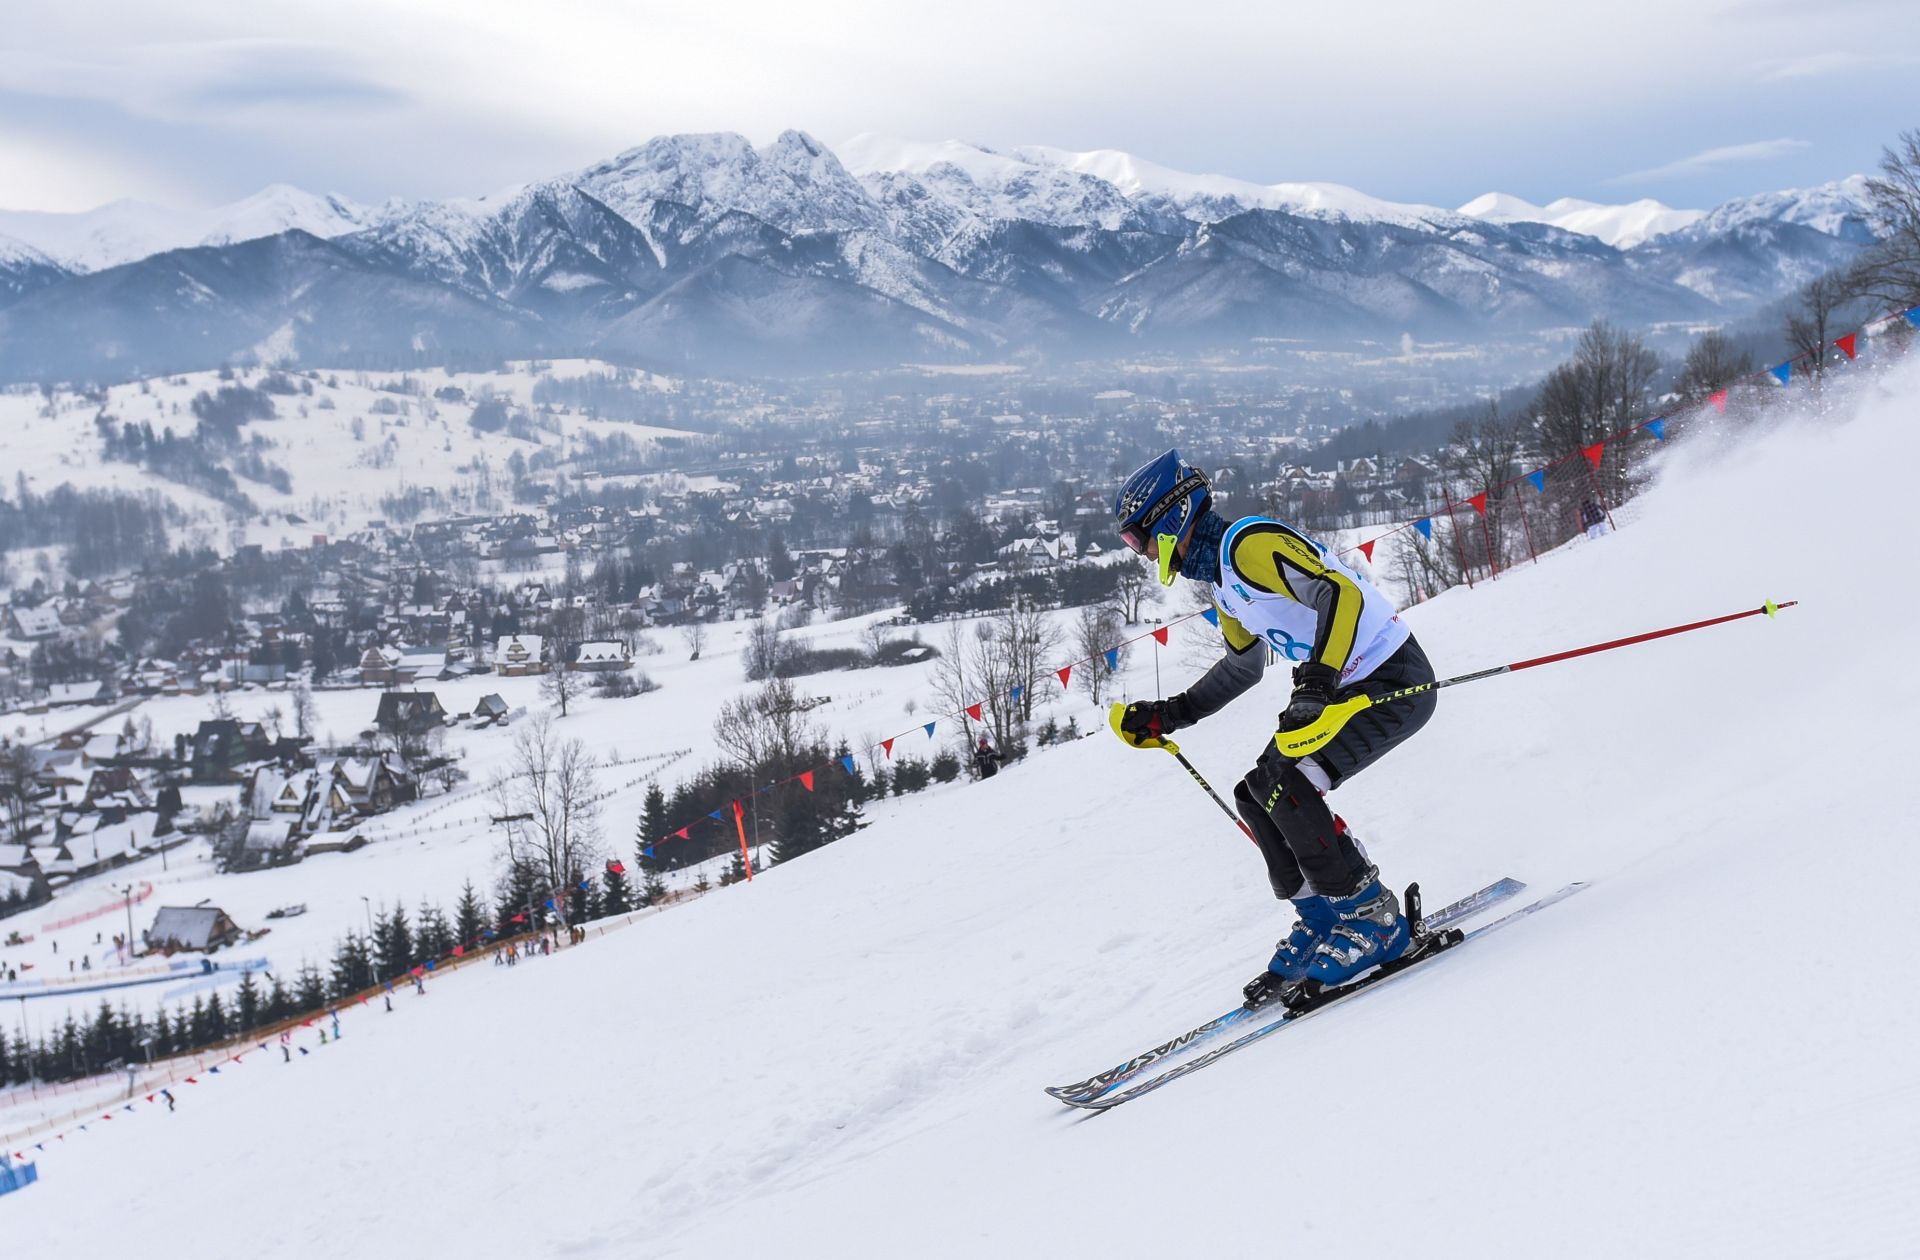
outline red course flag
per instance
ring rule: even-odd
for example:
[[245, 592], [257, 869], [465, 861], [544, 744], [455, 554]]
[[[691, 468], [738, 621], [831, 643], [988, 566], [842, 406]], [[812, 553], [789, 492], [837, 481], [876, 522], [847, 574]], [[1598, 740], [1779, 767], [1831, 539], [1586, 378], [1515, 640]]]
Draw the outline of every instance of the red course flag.
[[894, 742], [894, 738], [889, 738], [882, 741], [881, 745], [886, 755], [890, 758], [891, 754], [891, 750]]
[[683, 839], [689, 839], [689, 831], [687, 827], [681, 827], [676, 833], [677, 837]]
[[1709, 400], [1720, 414], [1724, 414], [1726, 408], [1729, 390], [1723, 389], [1711, 394]]
[[[1583, 449], [1583, 453], [1593, 467], [1598, 470], [1603, 460], [1605, 439]], [[1484, 494], [1479, 497], [1481, 501], [1480, 507], [1484, 508]]]
[[625, 868], [622, 862], [617, 859], [613, 859], [608, 861], [606, 868], [609, 874], [622, 875], [625, 873]]
[[197, 1085], [198, 1081], [195, 1077], [189, 1076], [185, 1078], [184, 1077], [185, 1083], [192, 1085]]
[[510, 922], [517, 923], [521, 923], [525, 921], [525, 916], [523, 912], [522, 914], [517, 914], [511, 918]]
[[810, 792], [814, 790], [814, 772], [812, 770], [801, 772], [799, 778], [804, 788]]
[[464, 955], [465, 949], [464, 945], [455, 944], [452, 948], [452, 952], [455, 957], [459, 957]]
[[1857, 333], [1851, 332], [1835, 340], [1834, 345], [1840, 349], [1850, 361], [1856, 357]]
[[966, 711], [969, 717], [976, 721], [982, 720], [982, 702], [976, 702], [967, 706]]
[[[1477, 514], [1484, 516], [1486, 511], [1487, 493], [1483, 491], [1469, 498], [1468, 502], [1473, 507]], [[1598, 465], [1599, 460], [1595, 452], [1599, 449], [1598, 445], [1588, 450], [1588, 458]]]
[[411, 974], [417, 977], [423, 976], [425, 972], [425, 968], [422, 966], [416, 966], [412, 969]]
[[1072, 668], [1073, 666], [1069, 665], [1055, 671], [1060, 679], [1062, 687], [1065, 688], [1068, 684]]
[[1164, 645], [1168, 643], [1168, 628], [1164, 625], [1152, 631], [1153, 637], [1160, 643]]
[[1378, 539], [1365, 541], [1361, 543], [1358, 548], [1369, 563], [1372, 561], [1374, 548]]

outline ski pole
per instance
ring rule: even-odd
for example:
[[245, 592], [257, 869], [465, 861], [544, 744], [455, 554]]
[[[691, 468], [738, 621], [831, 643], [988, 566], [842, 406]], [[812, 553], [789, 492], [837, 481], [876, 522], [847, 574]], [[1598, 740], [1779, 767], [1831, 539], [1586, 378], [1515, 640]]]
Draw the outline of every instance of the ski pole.
[[1493, 667], [1453, 677], [1414, 685], [1373, 697], [1362, 693], [1328, 706], [1314, 722], [1298, 729], [1276, 733], [1276, 745], [1289, 757], [1305, 757], [1324, 745], [1354, 716], [1368, 708], [1491, 677], [1620, 648], [1756, 616], [1774, 617], [1779, 610], [1796, 606], [1797, 600], [1777, 602], [1769, 600], [1758, 608], [1656, 630]]
[[[1249, 840], [1258, 846], [1258, 841], [1251, 830], [1237, 812], [1228, 805], [1200, 772], [1184, 755], [1172, 740], [1161, 737], [1149, 746], [1162, 748], [1173, 756], [1192, 779]], [[1120, 734], [1120, 720], [1127, 706], [1117, 702], [1110, 707], [1110, 725], [1116, 734]]]

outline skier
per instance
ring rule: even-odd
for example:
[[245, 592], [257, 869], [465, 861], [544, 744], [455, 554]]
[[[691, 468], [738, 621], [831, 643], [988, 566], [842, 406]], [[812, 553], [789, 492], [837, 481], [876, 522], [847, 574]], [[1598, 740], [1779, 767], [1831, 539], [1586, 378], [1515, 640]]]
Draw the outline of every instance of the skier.
[[1120, 535], [1131, 549], [1155, 561], [1163, 586], [1179, 575], [1210, 586], [1227, 652], [1181, 695], [1126, 705], [1115, 729], [1135, 747], [1158, 747], [1163, 737], [1211, 715], [1261, 680], [1269, 649], [1293, 662], [1293, 693], [1252, 769], [1234, 789], [1235, 804], [1264, 857], [1275, 896], [1292, 902], [1299, 918], [1278, 945], [1266, 970], [1246, 987], [1256, 1004], [1308, 979], [1332, 988], [1405, 953], [1411, 929], [1395, 898], [1341, 818], [1331, 813], [1323, 796], [1424, 726], [1436, 707], [1433, 693], [1363, 711], [1344, 724], [1326, 709], [1358, 691], [1376, 695], [1435, 679], [1431, 665], [1388, 599], [1324, 546], [1282, 521], [1255, 516], [1229, 521], [1213, 510], [1207, 478], [1171, 449], [1130, 475], [1115, 500]]
[[983, 780], [992, 777], [996, 774], [1002, 759], [992, 748], [987, 735], [983, 733], [979, 738], [973, 756], [977, 779]]
[[1589, 540], [1597, 540], [1607, 532], [1607, 515], [1605, 510], [1591, 498], [1583, 502], [1580, 511], [1580, 524]]

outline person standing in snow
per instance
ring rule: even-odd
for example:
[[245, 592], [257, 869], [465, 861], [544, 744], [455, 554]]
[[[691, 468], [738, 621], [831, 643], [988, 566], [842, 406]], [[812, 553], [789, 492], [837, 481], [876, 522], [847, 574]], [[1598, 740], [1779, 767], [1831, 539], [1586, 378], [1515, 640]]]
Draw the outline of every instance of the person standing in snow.
[[[1261, 681], [1269, 650], [1293, 663], [1293, 691], [1255, 765], [1233, 789], [1235, 804], [1265, 858], [1271, 886], [1299, 915], [1263, 973], [1247, 986], [1248, 998], [1262, 1002], [1286, 986], [1310, 979], [1326, 986], [1342, 984], [1406, 952], [1412, 932], [1397, 900], [1342, 819], [1331, 812], [1323, 797], [1418, 731], [1438, 707], [1433, 693], [1362, 711], [1326, 736], [1327, 708], [1358, 692], [1376, 695], [1435, 680], [1433, 668], [1388, 599], [1322, 544], [1281, 520], [1251, 516], [1229, 521], [1214, 510], [1206, 476], [1171, 449], [1131, 474], [1116, 496], [1115, 513], [1121, 537], [1132, 550], [1156, 562], [1163, 586], [1182, 576], [1210, 587], [1227, 652], [1178, 696], [1126, 705], [1115, 730], [1133, 747], [1157, 748], [1164, 737], [1211, 715]], [[1324, 738], [1307, 755], [1291, 756], [1281, 750], [1310, 736]]]
[[997, 773], [1001, 758], [991, 747], [987, 735], [983, 733], [979, 738], [973, 754], [976, 777], [981, 780], [993, 777]]
[[1597, 503], [1591, 497], [1583, 502], [1580, 511], [1580, 522], [1589, 540], [1596, 540], [1607, 532], [1607, 512]]

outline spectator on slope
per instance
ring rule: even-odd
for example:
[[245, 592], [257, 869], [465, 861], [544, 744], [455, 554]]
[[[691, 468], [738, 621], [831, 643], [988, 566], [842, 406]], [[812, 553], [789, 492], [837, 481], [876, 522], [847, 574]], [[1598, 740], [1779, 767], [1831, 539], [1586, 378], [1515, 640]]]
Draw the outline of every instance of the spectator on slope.
[[1607, 512], [1594, 500], [1590, 498], [1583, 502], [1580, 511], [1580, 523], [1589, 540], [1596, 540], [1607, 532]]
[[1398, 902], [1342, 819], [1331, 812], [1323, 797], [1422, 728], [1437, 707], [1433, 692], [1348, 716], [1332, 707], [1359, 692], [1376, 695], [1435, 680], [1431, 665], [1388, 599], [1326, 547], [1283, 521], [1255, 516], [1230, 521], [1213, 510], [1207, 477], [1170, 450], [1129, 476], [1115, 499], [1120, 536], [1132, 550], [1156, 562], [1163, 586], [1179, 575], [1209, 586], [1227, 652], [1185, 691], [1169, 698], [1114, 707], [1114, 730], [1135, 748], [1161, 747], [1165, 737], [1214, 713], [1261, 681], [1269, 649], [1293, 662], [1293, 692], [1252, 768], [1234, 790], [1235, 804], [1265, 858], [1273, 893], [1292, 902], [1299, 917], [1263, 972], [1245, 988], [1250, 1001], [1264, 1002], [1309, 979], [1325, 986], [1339, 985], [1406, 953], [1412, 933]]
[[982, 733], [979, 738], [973, 754], [974, 767], [977, 778], [983, 780], [993, 777], [1004, 758], [991, 748], [987, 734]]

